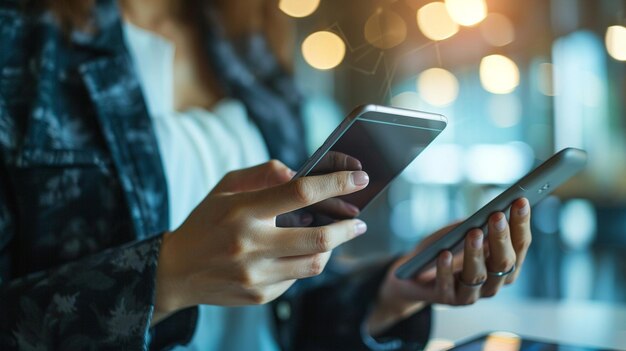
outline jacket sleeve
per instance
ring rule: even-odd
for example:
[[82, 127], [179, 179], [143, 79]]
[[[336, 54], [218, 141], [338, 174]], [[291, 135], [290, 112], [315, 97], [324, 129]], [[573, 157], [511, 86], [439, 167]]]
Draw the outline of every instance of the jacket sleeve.
[[296, 324], [298, 325], [294, 345], [295, 350], [401, 350], [422, 350], [429, 339], [431, 324], [431, 310], [429, 306], [393, 326], [382, 335], [375, 338], [371, 337], [366, 331], [365, 324], [387, 271], [393, 262], [389, 261], [378, 264], [369, 265], [349, 274], [341, 274], [331, 279], [326, 283], [303, 294], [297, 308]]
[[12, 279], [4, 264], [20, 258], [10, 256], [10, 238], [15, 232], [4, 194], [0, 193], [0, 239], [2, 243], [0, 259], [3, 265], [0, 291], [0, 350], [38, 350], [51, 349], [70, 350], [79, 349], [117, 349], [140, 350], [146, 348], [147, 338], [154, 305], [154, 293], [156, 266], [161, 239], [160, 236], [108, 250], [50, 270]]

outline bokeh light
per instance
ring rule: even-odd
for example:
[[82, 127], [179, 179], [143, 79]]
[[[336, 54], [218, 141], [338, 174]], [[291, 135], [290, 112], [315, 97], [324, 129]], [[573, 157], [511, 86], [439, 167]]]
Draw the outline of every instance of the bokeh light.
[[318, 7], [320, 3], [320, 0], [279, 0], [279, 8], [285, 13], [290, 16], [298, 18], [305, 17], [311, 15]]
[[302, 45], [302, 51], [304, 58], [308, 64], [317, 69], [324, 70], [331, 69], [340, 64], [345, 56], [346, 46], [342, 39], [334, 33], [326, 31], [320, 31], [310, 34], [304, 41]]
[[481, 22], [487, 16], [487, 5], [485, 0], [445, 0], [445, 6], [452, 19], [457, 23], [464, 26], [472, 26]]
[[399, 15], [392, 11], [388, 10], [378, 9], [366, 22], [364, 30], [364, 35], [367, 41], [372, 45], [380, 49], [388, 49], [396, 46], [400, 44], [406, 39], [407, 33], [407, 27], [404, 21]]
[[596, 213], [593, 205], [590, 201], [583, 199], [572, 199], [564, 204], [561, 211], [561, 215], [559, 219], [560, 233], [563, 243], [569, 248], [577, 250], [587, 249], [594, 241], [597, 230], [597, 222]]
[[440, 2], [432, 2], [420, 8], [417, 13], [417, 23], [420, 30], [426, 37], [432, 40], [439, 41], [449, 38], [458, 32], [459, 28], [457, 23], [453, 21], [448, 12], [444, 3]]
[[483, 348], [484, 351], [519, 351], [521, 346], [521, 337], [515, 334], [506, 332], [494, 332], [487, 336], [487, 339]]
[[607, 49], [608, 53], [615, 59], [621, 61], [626, 61], [626, 27], [617, 25], [608, 27], [605, 38], [605, 42]]
[[520, 74], [517, 65], [510, 59], [502, 55], [490, 55], [482, 58], [480, 65], [480, 81], [485, 90], [495, 94], [507, 94], [512, 92], [519, 84]]
[[504, 46], [514, 41], [515, 37], [515, 32], [513, 24], [506, 16], [496, 13], [490, 13], [483, 21], [480, 25], [480, 32], [485, 41], [491, 45], [499, 47]]
[[421, 98], [425, 101], [434, 106], [445, 106], [455, 101], [458, 95], [459, 87], [458, 81], [454, 75], [445, 69], [437, 68], [432, 68], [424, 71], [419, 75], [417, 82], [417, 89]]

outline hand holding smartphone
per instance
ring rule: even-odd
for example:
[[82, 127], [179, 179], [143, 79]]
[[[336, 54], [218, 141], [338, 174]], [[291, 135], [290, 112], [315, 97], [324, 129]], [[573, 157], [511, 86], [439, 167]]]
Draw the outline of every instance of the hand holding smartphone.
[[485, 228], [490, 215], [496, 212], [505, 212], [516, 199], [526, 197], [531, 207], [546, 197], [554, 190], [583, 169], [586, 165], [587, 155], [585, 151], [573, 148], [566, 148], [557, 153], [525, 176], [467, 219], [455, 227], [441, 238], [426, 246], [419, 252], [396, 270], [395, 275], [401, 279], [409, 279], [435, 266], [437, 257], [441, 251], [449, 250], [454, 254], [460, 252], [463, 248], [463, 243], [466, 233], [473, 228]]

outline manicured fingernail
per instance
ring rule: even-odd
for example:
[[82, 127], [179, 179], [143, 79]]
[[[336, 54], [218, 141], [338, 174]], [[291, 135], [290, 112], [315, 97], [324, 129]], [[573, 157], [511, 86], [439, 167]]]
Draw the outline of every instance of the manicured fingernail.
[[521, 208], [517, 210], [518, 215], [521, 216], [525, 216], [529, 213], [530, 207], [527, 201], [524, 206]]
[[356, 171], [351, 173], [352, 182], [357, 186], [360, 186], [365, 185], [369, 183], [369, 177], [366, 172], [360, 171]]
[[351, 214], [356, 216], [357, 215], [360, 213], [360, 209], [354, 205], [353, 205], [349, 203], [345, 203], [345, 206]]
[[503, 232], [506, 227], [506, 220], [505, 216], [502, 216], [494, 225], [495, 229], [499, 232]]
[[355, 234], [356, 236], [364, 234], [367, 230], [367, 226], [366, 223], [360, 220], [357, 220], [355, 224]]
[[479, 249], [482, 247], [483, 241], [483, 234], [479, 234], [473, 238], [471, 244], [474, 249]]

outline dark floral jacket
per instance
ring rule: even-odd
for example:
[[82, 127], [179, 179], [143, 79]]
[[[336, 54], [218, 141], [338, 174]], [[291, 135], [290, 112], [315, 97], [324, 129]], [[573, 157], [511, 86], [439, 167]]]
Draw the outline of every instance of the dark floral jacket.
[[[154, 306], [155, 273], [162, 235], [168, 227], [167, 188], [155, 138], [140, 86], [124, 43], [119, 13], [114, 0], [96, 0], [91, 32], [63, 32], [49, 12], [28, 8], [19, 0], [0, 0], [0, 350], [166, 349], [189, 340], [195, 328], [197, 308], [188, 308], [149, 328]], [[381, 264], [358, 272], [342, 273], [332, 267], [320, 277], [300, 281], [272, 305], [276, 323], [276, 338], [285, 350], [328, 349], [415, 349], [423, 345], [430, 331], [430, 309], [396, 325], [383, 339], [373, 340], [360, 331], [387, 265]], [[303, 130], [298, 115], [298, 94], [289, 75], [282, 71], [260, 35], [252, 35], [236, 48], [222, 36], [209, 12], [206, 16], [206, 51], [224, 90], [231, 96], [243, 101], [265, 138], [271, 155], [296, 168], [306, 155], [302, 142]]]

